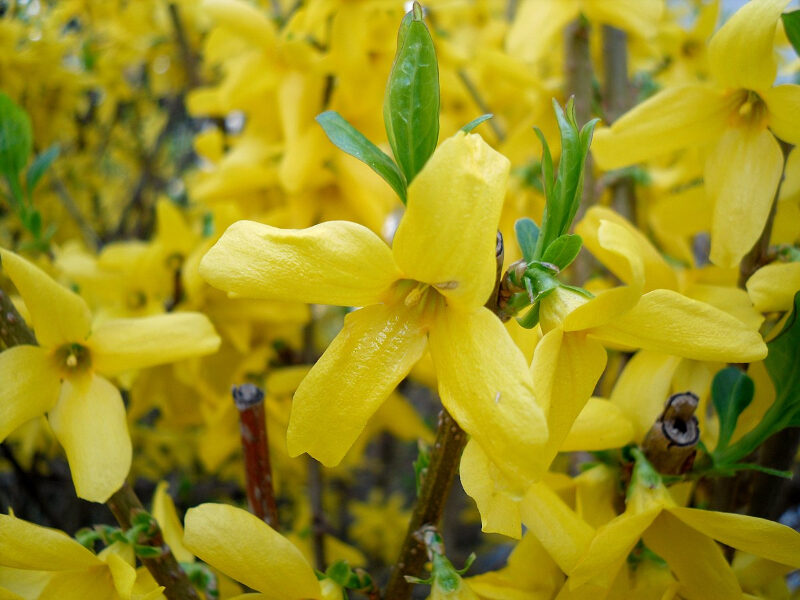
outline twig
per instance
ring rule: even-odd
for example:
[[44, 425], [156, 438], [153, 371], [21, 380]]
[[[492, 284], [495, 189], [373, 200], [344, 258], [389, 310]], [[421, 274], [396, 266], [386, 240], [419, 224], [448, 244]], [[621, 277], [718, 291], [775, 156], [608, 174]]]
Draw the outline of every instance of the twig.
[[[154, 519], [149, 534], [140, 538], [137, 543], [159, 548], [163, 554], [154, 558], [140, 558], [158, 584], [165, 587], [164, 594], [169, 600], [200, 600], [198, 595], [185, 573], [164, 541], [161, 531]], [[139, 514], [146, 512], [140, 501], [130, 486], [127, 482], [106, 501], [109, 508], [122, 528], [127, 530], [131, 528], [135, 517]]]
[[[603, 97], [606, 123], [611, 124], [631, 107], [631, 87], [628, 76], [627, 36], [625, 32], [606, 24], [603, 28], [603, 39], [605, 76]], [[634, 223], [636, 218], [635, 191], [634, 182], [630, 176], [616, 178], [609, 186], [612, 199], [612, 206], [617, 213]]]
[[[425, 476], [422, 481], [420, 492], [412, 514], [398, 560], [392, 573], [384, 595], [384, 600], [408, 600], [411, 596], [412, 584], [405, 580], [405, 576], [419, 576], [427, 560], [426, 547], [420, 535], [424, 527], [437, 527], [441, 520], [453, 480], [459, 467], [461, 456], [467, 441], [467, 435], [447, 411], [443, 408], [440, 413], [436, 437]], [[485, 306], [497, 314], [501, 311], [497, 304], [498, 296], [497, 292], [504, 258], [503, 236], [498, 233], [496, 248], [497, 273], [495, 290]]]
[[264, 403], [264, 391], [252, 384], [244, 384], [240, 386], [234, 386], [232, 392], [234, 403], [239, 412], [241, 441], [244, 453], [247, 494], [253, 513], [277, 530], [279, 526], [278, 513], [273, 486]]
[[179, 7], [173, 2], [168, 3], [168, 10], [175, 34], [176, 40], [181, 53], [190, 89], [198, 87], [201, 81], [197, 68], [197, 64], [196, 57], [189, 45], [181, 17]]
[[[465, 69], [461, 68], [457, 72], [458, 75], [471, 97], [480, 111], [484, 114], [492, 113], [488, 105], [475, 84], [471, 79]], [[494, 133], [499, 143], [505, 140], [506, 134], [499, 124], [496, 117], [488, 120], [488, 124]]]
[[[157, 558], [139, 558], [152, 575], [158, 584], [165, 587], [164, 594], [169, 600], [200, 600], [191, 584], [164, 540], [157, 522], [153, 518], [150, 530], [150, 535], [137, 542], [143, 545], [148, 545], [159, 549], [161, 553]], [[6, 295], [0, 291], [0, 336], [6, 347], [22, 344], [36, 344], [36, 339], [32, 330], [28, 327]], [[123, 529], [130, 529], [136, 514], [146, 512], [132, 488], [126, 482], [106, 503]]]
[[643, 450], [647, 458], [659, 473], [670, 475], [681, 475], [690, 470], [693, 464], [700, 436], [698, 420], [694, 413], [698, 406], [698, 397], [690, 391], [672, 395], [666, 403], [664, 410], [646, 436], [642, 445]]
[[55, 173], [51, 173], [52, 186], [59, 197], [64, 208], [77, 225], [85, 242], [89, 249], [96, 251], [100, 245], [100, 238], [86, 220], [61, 179]]
[[313, 551], [316, 567], [319, 571], [324, 571], [327, 565], [325, 547], [325, 537], [327, 528], [322, 499], [323, 482], [320, 462], [309, 456], [308, 461], [308, 491], [312, 514], [311, 530]]

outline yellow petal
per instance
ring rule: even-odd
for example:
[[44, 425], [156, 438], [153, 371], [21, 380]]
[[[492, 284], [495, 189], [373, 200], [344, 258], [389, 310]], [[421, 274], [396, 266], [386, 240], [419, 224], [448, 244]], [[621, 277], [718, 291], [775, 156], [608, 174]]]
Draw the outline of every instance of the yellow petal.
[[130, 468], [132, 451], [123, 402], [118, 389], [101, 376], [93, 375], [90, 380], [74, 383], [68, 380], [63, 381], [61, 395], [55, 407], [49, 414], [49, 421], [58, 440], [65, 449], [77, 495], [84, 499], [96, 502], [105, 502], [123, 483]]
[[[673, 376], [681, 360], [679, 357], [648, 350], [643, 350], [636, 353], [627, 364], [618, 379], [612, 392], [610, 399], [632, 421], [635, 440], [641, 441], [647, 433], [662, 410], [670, 391]], [[700, 390], [694, 390], [697, 394]]]
[[31, 346], [18, 346], [4, 350], [0, 355], [0, 380], [3, 384], [0, 388], [0, 441], [4, 440], [7, 435], [26, 422], [49, 411], [55, 405], [60, 389], [60, 379], [52, 359], [43, 348]]
[[756, 309], [762, 312], [779, 311], [787, 311], [792, 309], [794, 295], [800, 290], [800, 262], [775, 263], [762, 267], [751, 276], [745, 285]]
[[443, 404], [462, 428], [475, 439], [488, 456], [512, 482], [524, 488], [539, 475], [536, 457], [547, 437], [547, 428], [544, 414], [534, 397], [531, 376], [521, 351], [515, 346], [503, 324], [493, 313], [483, 307], [472, 313], [463, 313], [448, 307], [440, 311], [430, 333], [430, 348], [438, 378], [439, 393]]
[[584, 5], [585, 14], [591, 21], [613, 26], [640, 37], [652, 37], [657, 31], [657, 25], [664, 10], [664, 3], [660, 0], [616, 0], [612, 2], [605, 0], [587, 0]]
[[135, 568], [119, 555], [112, 552], [107, 556], [107, 562], [113, 581], [114, 586], [117, 592], [123, 600], [130, 600], [133, 589], [136, 579], [136, 572]]
[[590, 398], [575, 420], [568, 434], [560, 446], [559, 452], [588, 451], [595, 451], [622, 447], [633, 440], [633, 426], [631, 420], [615, 405], [609, 401], [599, 398]]
[[396, 263], [408, 278], [435, 285], [451, 301], [465, 307], [476, 308], [485, 303], [494, 286], [496, 274], [496, 234], [504, 198], [510, 166], [509, 160], [494, 150], [478, 135], [459, 132], [441, 144], [409, 187], [407, 209], [394, 238], [393, 250]]
[[684, 287], [683, 293], [688, 297], [711, 305], [735, 317], [751, 329], [757, 330], [765, 318], [754, 308], [750, 297], [745, 290], [728, 286], [700, 284], [690, 284]]
[[88, 341], [92, 354], [92, 365], [99, 372], [109, 375], [114, 375], [126, 371], [172, 362], [216, 352], [221, 342], [208, 318], [200, 313], [186, 312], [165, 314], [139, 318], [123, 319], [112, 319], [104, 321], [93, 331]]
[[106, 564], [81, 571], [64, 571], [54, 574], [36, 600], [86, 600], [90, 598], [94, 600], [120, 600], [113, 583], [111, 574]]
[[596, 131], [592, 144], [592, 154], [600, 167], [606, 170], [618, 168], [665, 155], [680, 149], [705, 145], [717, 139], [727, 125], [732, 101], [716, 89], [695, 85], [672, 87], [660, 92], [623, 115], [609, 128], [603, 128]]
[[344, 327], [301, 383], [294, 397], [287, 435], [288, 453], [294, 457], [306, 451], [328, 467], [337, 465], [361, 432], [369, 419], [389, 394], [406, 375], [425, 350], [425, 323], [414, 310], [401, 305], [375, 305], [360, 309], [347, 315]]
[[9, 515], [0, 515], [0, 565], [8, 567], [33, 570], [52, 571], [85, 569], [102, 564], [101, 560], [75, 540], [61, 531], [40, 526]]
[[778, 64], [775, 49], [775, 36], [780, 14], [791, 0], [752, 0], [746, 4], [727, 20], [712, 38], [708, 48], [710, 69], [714, 79], [725, 87], [755, 90], [762, 90], [771, 86], [776, 76]]
[[770, 520], [737, 514], [711, 511], [690, 508], [674, 507], [668, 511], [689, 526], [703, 534], [739, 550], [765, 558], [778, 563], [800, 568], [800, 533], [784, 525]]
[[616, 504], [618, 496], [618, 473], [605, 465], [600, 464], [590, 468], [574, 478], [575, 488], [575, 509], [578, 515], [592, 527], [601, 527], [617, 517]]
[[376, 234], [361, 225], [343, 221], [328, 221], [303, 230], [281, 229], [250, 221], [240, 221], [230, 226], [220, 239], [203, 258], [199, 272], [214, 287], [246, 297], [347, 306], [361, 306], [378, 303], [391, 284], [399, 278], [390, 249]]
[[741, 590], [737, 581], [719, 546], [710, 538], [689, 527], [667, 512], [663, 512], [644, 535], [644, 543], [657, 554], [665, 559], [681, 584], [681, 596], [691, 600], [729, 600], [741, 597]]
[[[625, 283], [635, 283], [634, 278], [639, 274], [634, 271], [637, 267], [635, 257], [642, 262], [642, 283], [644, 292], [660, 288], [677, 289], [677, 279], [675, 273], [659, 252], [643, 234], [627, 220], [608, 208], [596, 206], [590, 209], [576, 226], [574, 231], [582, 237], [585, 247], [594, 255], [613, 273]], [[616, 234], [621, 241], [615, 245], [609, 233], [601, 234], [604, 221], [617, 225], [625, 230], [625, 234]]]
[[[577, 0], [562, 0], [555, 2], [548, 0], [523, 0], [518, 7], [516, 15], [507, 37], [506, 47], [509, 54], [528, 62], [535, 62], [544, 57], [546, 53], [552, 50], [553, 44], [557, 44], [560, 40], [563, 29], [567, 24], [578, 16], [581, 7]], [[536, 35], [531, 35], [532, 29], [536, 29]]]
[[584, 521], [548, 486], [542, 482], [537, 482], [529, 489], [521, 504], [521, 513], [523, 522], [528, 529], [539, 541], [563, 571], [569, 573], [574, 569], [579, 560], [589, 548], [595, 530]]
[[545, 470], [558, 452], [577, 418], [589, 399], [605, 367], [607, 357], [605, 349], [596, 341], [588, 338], [582, 333], [562, 333], [559, 328], [548, 332], [536, 348], [531, 366], [535, 395], [546, 411], [549, 435], [545, 449], [537, 454], [537, 459], [541, 464], [541, 468]]
[[240, 0], [203, 0], [202, 11], [211, 17], [215, 23], [239, 35], [255, 48], [265, 48], [273, 45], [275, 40], [275, 27], [264, 12], [247, 3]]
[[783, 170], [783, 156], [779, 144], [769, 130], [750, 127], [736, 127], [727, 130], [708, 159], [705, 169], [706, 191], [715, 202], [712, 222], [710, 259], [718, 266], [735, 267], [754, 244], [763, 230]]
[[462, 455], [459, 468], [460, 480], [465, 492], [475, 501], [481, 517], [482, 531], [486, 533], [497, 533], [518, 539], [521, 537], [521, 521], [519, 503], [518, 499], [511, 496], [502, 489], [505, 485], [498, 486], [494, 480], [499, 474], [487, 455], [473, 438], [467, 444]]
[[660, 505], [636, 514], [626, 512], [598, 529], [586, 553], [570, 573], [569, 587], [575, 588], [590, 581], [595, 584], [604, 587], [609, 587], [620, 568], [633, 548], [647, 528], [652, 524], [661, 511]]
[[762, 92], [762, 97], [766, 103], [769, 110], [769, 127], [777, 137], [789, 143], [796, 145], [800, 144], [800, 85], [792, 84], [786, 84], [777, 86]]
[[88, 336], [91, 325], [91, 314], [85, 301], [76, 294], [58, 284], [42, 270], [28, 261], [9, 251], [0, 248], [0, 256], [2, 269], [12, 281], [25, 302], [26, 307], [31, 316], [32, 325], [40, 346], [51, 347], [70, 342], [82, 342]]
[[219, 504], [203, 504], [188, 511], [185, 518], [185, 531], [184, 542], [188, 549], [204, 561], [236, 580], [260, 592], [269, 600], [298, 600], [308, 598], [321, 599], [320, 587], [312, 569], [295, 546], [265, 523], [253, 515], [241, 509]]
[[183, 546], [183, 529], [177, 514], [175, 506], [168, 492], [168, 485], [167, 481], [161, 481], [157, 486], [152, 502], [152, 514], [159, 524], [165, 541], [179, 562], [194, 562], [194, 556]]
[[757, 331], [747, 327], [739, 320], [711, 306], [688, 298], [670, 290], [655, 290], [643, 295], [636, 306], [610, 324], [593, 329], [590, 335], [602, 341], [627, 347], [637, 347], [699, 360], [734, 362], [751, 362], [766, 357], [766, 346]]

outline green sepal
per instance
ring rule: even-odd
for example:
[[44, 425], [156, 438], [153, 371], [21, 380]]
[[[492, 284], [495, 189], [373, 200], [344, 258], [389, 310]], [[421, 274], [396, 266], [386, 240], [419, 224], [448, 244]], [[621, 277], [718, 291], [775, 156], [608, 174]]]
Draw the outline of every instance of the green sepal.
[[470, 133], [478, 126], [484, 122], [492, 118], [494, 115], [490, 113], [482, 115], [471, 121], [462, 127], [460, 130], [465, 133]]
[[562, 270], [569, 266], [576, 258], [582, 246], [582, 238], [576, 234], [564, 234], [554, 240], [546, 249], [542, 258], [542, 262], [552, 263]]
[[23, 170], [29, 159], [32, 149], [33, 132], [30, 119], [26, 111], [15, 103], [6, 93], [0, 93], [0, 173], [15, 177]]
[[365, 163], [388, 183], [405, 204], [407, 199], [406, 180], [392, 159], [371, 142], [340, 115], [335, 111], [330, 110], [317, 115], [315, 120], [320, 124], [330, 141], [340, 149]]
[[525, 315], [516, 319], [519, 325], [526, 329], [532, 329], [538, 325], [540, 317], [539, 313], [540, 311], [540, 305], [537, 301]]
[[134, 552], [138, 557], [143, 558], [157, 558], [164, 555], [164, 551], [160, 548], [148, 545], [138, 544], [133, 544]]
[[53, 145], [47, 150], [36, 157], [31, 164], [26, 173], [26, 192], [29, 197], [39, 181], [55, 159], [59, 156], [60, 149], [58, 145]]
[[727, 367], [716, 374], [712, 382], [711, 391], [712, 399], [719, 421], [719, 428], [718, 439], [715, 452], [718, 452], [726, 448], [735, 430], [739, 416], [750, 404], [754, 395], [755, 387], [752, 379], [737, 367]]
[[781, 17], [787, 37], [795, 51], [800, 56], [800, 10], [796, 10], [781, 14]]
[[103, 540], [103, 536], [96, 530], [92, 528], [86, 527], [77, 531], [74, 536], [79, 543], [90, 550], [94, 549], [95, 542]]
[[662, 484], [662, 477], [647, 459], [639, 447], [632, 447], [630, 452], [634, 459], [634, 466], [631, 478], [631, 484], [628, 489], [627, 494], [628, 498], [636, 485], [642, 485], [648, 488], [654, 489]]
[[198, 562], [190, 563], [181, 561], [180, 566], [187, 575], [191, 583], [204, 592], [207, 598], [219, 598], [219, 593], [217, 576], [212, 572], [206, 564]]
[[346, 587], [353, 574], [352, 570], [346, 560], [337, 560], [328, 567], [325, 572], [326, 576], [341, 586]]
[[425, 164], [434, 151], [438, 142], [440, 98], [438, 67], [433, 41], [424, 20], [421, 6], [415, 1], [412, 10], [405, 15], [399, 30], [397, 50], [385, 92], [383, 108], [384, 122], [389, 142], [396, 161], [409, 184]]
[[521, 250], [524, 260], [529, 263], [534, 260], [534, 254], [539, 234], [539, 229], [535, 222], [529, 218], [521, 218], [516, 221], [515, 226], [515, 232], [518, 244]]

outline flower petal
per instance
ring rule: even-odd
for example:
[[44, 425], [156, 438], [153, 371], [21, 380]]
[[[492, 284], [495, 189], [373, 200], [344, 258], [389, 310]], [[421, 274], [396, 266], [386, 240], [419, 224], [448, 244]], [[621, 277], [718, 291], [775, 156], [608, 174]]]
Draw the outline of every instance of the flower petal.
[[642, 296], [635, 307], [619, 317], [612, 323], [591, 330], [591, 336], [605, 342], [626, 347], [637, 347], [699, 360], [734, 362], [751, 362], [766, 357], [767, 348], [758, 332], [744, 325], [741, 321], [710, 305], [687, 298], [671, 290], [654, 290]]
[[691, 600], [728, 600], [741, 597], [741, 590], [732, 569], [725, 559], [719, 546], [710, 538], [693, 529], [665, 511], [659, 517], [643, 535], [645, 544], [657, 554], [665, 559], [681, 584], [681, 596]]
[[800, 85], [792, 84], [779, 85], [762, 92], [762, 98], [766, 103], [769, 110], [769, 127], [777, 137], [789, 143], [796, 145], [800, 144]]
[[[681, 360], [679, 357], [648, 350], [643, 350], [636, 353], [627, 364], [618, 378], [610, 397], [611, 401], [632, 421], [635, 440], [641, 441], [650, 429], [663, 408], [670, 391], [673, 376]], [[693, 390], [696, 394], [700, 390]]]
[[481, 517], [482, 531], [486, 533], [497, 533], [518, 539], [521, 537], [521, 522], [519, 501], [504, 491], [509, 485], [497, 485], [495, 479], [502, 476], [486, 454], [475, 440], [471, 439], [467, 444], [462, 455], [459, 468], [460, 480], [465, 492], [475, 501]]
[[515, 346], [503, 324], [493, 313], [482, 307], [473, 313], [464, 313], [448, 307], [439, 312], [430, 333], [430, 349], [437, 373], [439, 393], [443, 404], [462, 428], [473, 437], [496, 465], [514, 484], [524, 488], [541, 474], [536, 458], [547, 438], [547, 428], [544, 413], [534, 397], [531, 375], [520, 350]]
[[124, 405], [118, 389], [104, 378], [93, 374], [90, 380], [75, 382], [64, 380], [61, 395], [55, 407], [49, 414], [49, 421], [58, 440], [65, 449], [77, 495], [89, 501], [104, 502], [123, 484], [130, 468], [132, 452]]
[[294, 457], [306, 451], [328, 467], [339, 463], [380, 405], [422, 355], [426, 347], [425, 323], [414, 310], [401, 305], [375, 305], [360, 309], [347, 315], [344, 327], [301, 383], [294, 397], [287, 435], [288, 453]]
[[800, 569], [800, 533], [785, 525], [770, 520], [744, 515], [680, 507], [668, 508], [673, 515], [698, 532], [739, 550], [765, 558], [772, 561]]
[[84, 569], [103, 564], [93, 553], [61, 531], [44, 527], [9, 515], [0, 515], [0, 566], [31, 570], [54, 571]]
[[106, 565], [103, 565], [80, 571], [62, 571], [55, 574], [50, 578], [47, 584], [38, 596], [36, 600], [85, 600], [89, 597], [93, 600], [119, 600], [120, 598], [115, 588], [111, 574]]
[[709, 87], [693, 85], [670, 88], [660, 92], [623, 115], [609, 128], [602, 128], [595, 132], [592, 144], [592, 154], [600, 167], [606, 170], [619, 168], [668, 154], [680, 149], [705, 145], [715, 141], [726, 127], [731, 108], [731, 100], [719, 91]]
[[168, 485], [167, 481], [161, 481], [157, 486], [152, 502], [152, 514], [159, 524], [165, 541], [178, 561], [187, 563], [194, 562], [194, 557], [183, 544], [183, 529], [173, 501], [168, 492]]
[[775, 35], [781, 13], [791, 0], [752, 0], [746, 4], [727, 20], [711, 39], [708, 49], [710, 71], [715, 80], [726, 87], [754, 90], [763, 90], [771, 86], [777, 74], [778, 64], [775, 49]]
[[0, 353], [0, 380], [3, 384], [0, 388], [0, 441], [4, 440], [7, 435], [26, 422], [49, 411], [56, 403], [61, 385], [59, 375], [51, 358], [45, 349], [26, 345], [9, 348]]
[[139, 318], [123, 319], [112, 319], [104, 321], [93, 331], [87, 343], [92, 352], [92, 365], [99, 372], [110, 376], [126, 371], [172, 362], [216, 352], [221, 342], [208, 318], [200, 313], [186, 312], [165, 314]]
[[206, 503], [191, 509], [186, 513], [184, 542], [188, 549], [204, 561], [234, 579], [260, 592], [269, 600], [321, 599], [320, 587], [312, 568], [294, 545], [261, 520], [244, 510], [227, 505]]
[[[519, 6], [513, 23], [508, 33], [506, 46], [508, 54], [528, 62], [535, 62], [543, 58], [560, 38], [564, 27], [579, 15], [580, 5], [577, 0], [562, 0], [556, 3], [549, 0], [523, 0]], [[531, 35], [532, 29], [536, 29], [536, 35]]]
[[594, 529], [579, 517], [549, 486], [542, 482], [537, 482], [529, 489], [520, 505], [523, 523], [538, 540], [563, 571], [568, 573], [574, 569], [579, 560], [588, 550], [594, 534]]
[[605, 0], [591, 0], [584, 3], [586, 16], [592, 21], [616, 27], [634, 35], [647, 38], [654, 36], [657, 32], [657, 26], [664, 11], [664, 3], [659, 0], [616, 0], [612, 3]]
[[378, 236], [364, 226], [344, 221], [328, 221], [303, 230], [282, 229], [250, 221], [240, 221], [231, 225], [204, 257], [200, 265], [200, 274], [214, 287], [245, 297], [346, 306], [363, 306], [379, 302], [392, 283], [400, 276], [388, 247]]
[[394, 238], [393, 251], [397, 264], [407, 277], [434, 285], [450, 300], [464, 307], [477, 308], [485, 303], [494, 286], [496, 275], [496, 235], [510, 168], [509, 160], [494, 150], [478, 135], [459, 132], [441, 144], [409, 187], [407, 209]]
[[536, 348], [531, 368], [536, 397], [546, 411], [549, 436], [545, 448], [536, 454], [542, 470], [546, 470], [561, 448], [575, 421], [589, 399], [605, 367], [607, 356], [602, 345], [580, 333], [563, 332], [559, 329], [554, 329], [545, 335]]
[[763, 267], [756, 271], [747, 281], [746, 287], [756, 309], [761, 312], [780, 311], [787, 311], [792, 309], [794, 296], [800, 288], [800, 262], [774, 263]]
[[608, 400], [592, 397], [588, 401], [577, 417], [559, 449], [560, 452], [586, 451], [595, 451], [621, 447], [632, 441], [634, 435], [632, 421], [615, 405]]
[[735, 267], [754, 244], [763, 230], [783, 170], [783, 156], [779, 144], [769, 130], [749, 127], [739, 127], [726, 130], [705, 165], [705, 180], [707, 193], [715, 202], [712, 222], [710, 259], [717, 265], [723, 267]]
[[60, 285], [37, 266], [8, 250], [0, 249], [0, 256], [2, 269], [12, 281], [25, 302], [26, 307], [31, 316], [32, 325], [39, 343], [45, 347], [51, 347], [70, 342], [81, 342], [88, 336], [91, 326], [91, 314], [85, 301], [73, 292]]

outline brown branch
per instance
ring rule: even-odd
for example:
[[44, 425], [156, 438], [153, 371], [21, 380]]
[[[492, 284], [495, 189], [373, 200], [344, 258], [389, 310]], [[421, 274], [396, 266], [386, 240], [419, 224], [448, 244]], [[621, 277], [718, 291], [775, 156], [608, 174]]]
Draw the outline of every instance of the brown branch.
[[[149, 531], [141, 535], [137, 543], [161, 549], [161, 555], [153, 558], [139, 558], [146, 567], [150, 571], [157, 583], [165, 588], [164, 595], [170, 600], [199, 600], [199, 597], [185, 573], [164, 541], [161, 531], [156, 521], [152, 518], [152, 525]], [[138, 514], [147, 513], [130, 485], [126, 482], [122, 487], [109, 498], [107, 505], [122, 528], [127, 530], [133, 526], [133, 522]]]
[[669, 475], [679, 475], [688, 472], [693, 464], [699, 438], [699, 427], [697, 418], [694, 414], [698, 406], [698, 397], [690, 391], [672, 395], [667, 401], [664, 410], [648, 433], [642, 445], [645, 455], [658, 472]]
[[279, 529], [278, 511], [274, 492], [267, 433], [263, 390], [252, 384], [244, 384], [240, 386], [234, 386], [232, 392], [234, 403], [239, 412], [241, 441], [244, 453], [247, 495], [253, 513], [266, 522], [274, 529]]
[[188, 41], [180, 14], [180, 8], [173, 2], [168, 3], [168, 10], [175, 34], [176, 41], [178, 45], [184, 65], [184, 66], [190, 90], [197, 87], [201, 84], [201, 79], [198, 72], [196, 56], [189, 45]]
[[[161, 555], [155, 558], [139, 558], [152, 575], [158, 584], [165, 587], [164, 594], [169, 600], [200, 600], [185, 573], [180, 566], [164, 540], [157, 522], [153, 519], [148, 535], [139, 540], [139, 544], [151, 546], [160, 549]], [[24, 321], [9, 300], [7, 295], [0, 290], [0, 338], [7, 347], [23, 344], [37, 344], [36, 339], [33, 332]], [[123, 529], [130, 529], [137, 514], [146, 512], [132, 488], [126, 482], [106, 503]]]
[[325, 517], [322, 498], [323, 482], [321, 467], [320, 463], [313, 458], [309, 456], [308, 461], [308, 490], [312, 516], [311, 528], [313, 552], [316, 566], [318, 570], [324, 571], [327, 565], [325, 546], [325, 536], [327, 532], [327, 521]]

